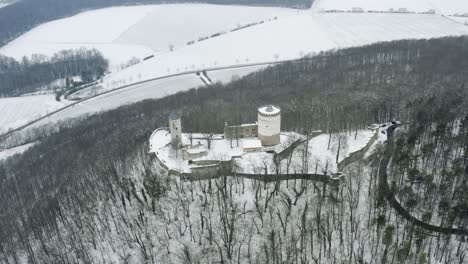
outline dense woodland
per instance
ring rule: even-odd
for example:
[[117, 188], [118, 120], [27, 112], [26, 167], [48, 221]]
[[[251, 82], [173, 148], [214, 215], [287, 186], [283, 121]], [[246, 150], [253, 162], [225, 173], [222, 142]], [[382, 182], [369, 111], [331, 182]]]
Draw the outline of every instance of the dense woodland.
[[272, 102], [282, 107], [283, 131], [305, 132], [318, 129], [344, 133], [366, 128], [369, 124], [397, 120], [410, 121], [397, 132], [397, 147], [388, 171], [392, 189], [406, 208], [417, 217], [433, 224], [468, 228], [468, 202], [465, 192], [468, 180], [468, 90], [465, 86], [468, 76], [468, 47], [468, 37], [427, 40], [408, 40], [385, 43], [324, 53], [301, 61], [271, 67], [228, 84], [196, 89], [155, 100], [148, 100], [82, 119], [63, 122], [54, 126], [12, 137], [5, 144], [42, 140], [25, 153], [0, 163], [0, 247], [0, 263], [178, 263], [371, 263], [468, 263], [466, 237], [426, 231], [401, 218], [384, 200], [377, 186], [377, 169], [384, 145], [377, 146], [367, 158], [344, 169], [346, 180], [335, 189], [300, 179], [266, 184], [236, 177], [226, 177], [205, 181], [190, 182], [166, 175], [147, 152], [149, 136], [154, 129], [166, 125], [168, 114], [174, 110], [181, 112], [184, 131], [222, 132], [225, 121], [233, 124], [255, 120], [255, 106]]
[[53, 20], [70, 16], [78, 13], [82, 11], [114, 6], [129, 5], [155, 4], [172, 3], [185, 3], [196, 2], [232, 5], [232, 4], [243, 5], [281, 6], [285, 7], [304, 8], [310, 7], [312, 0], [206, 0], [198, 1], [176, 0], [117, 0], [20, 0], [15, 3], [0, 9], [0, 46], [4, 45], [8, 42], [38, 25]]
[[0, 97], [15, 96], [28, 93], [32, 93], [53, 82], [60, 79], [69, 79], [75, 76], [79, 76], [83, 82], [89, 82], [94, 80], [103, 75], [108, 67], [108, 62], [98, 50], [81, 48], [76, 50], [64, 50], [54, 54], [51, 58], [41, 55], [33, 55], [30, 57], [25, 57], [20, 61], [0, 55]]

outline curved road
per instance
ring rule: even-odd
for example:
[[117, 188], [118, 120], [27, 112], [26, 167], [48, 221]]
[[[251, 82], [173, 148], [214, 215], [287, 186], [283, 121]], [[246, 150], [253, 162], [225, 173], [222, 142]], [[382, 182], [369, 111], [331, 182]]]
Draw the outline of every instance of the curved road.
[[144, 84], [148, 84], [152, 82], [171, 78], [179, 76], [189, 75], [204, 71], [208, 72], [224, 70], [242, 68], [258, 66], [265, 66], [289, 62], [299, 61], [303, 59], [295, 59], [293, 60], [286, 60], [265, 62], [233, 65], [214, 67], [182, 72], [174, 74], [157, 77], [138, 82], [132, 84], [126, 85], [110, 90], [101, 93], [78, 101], [73, 102], [66, 106], [51, 112], [43, 116], [25, 124], [19, 127], [12, 129], [7, 132], [0, 135], [0, 141], [5, 139], [15, 133], [19, 132], [36, 124], [46, 119], [58, 114], [79, 104], [102, 96], [111, 94], [123, 89], [130, 88]]
[[394, 137], [394, 131], [401, 125], [397, 124], [393, 124], [387, 128], [387, 140], [383, 157], [381, 158], [379, 166], [378, 179], [379, 177], [378, 187], [379, 191], [383, 193], [386, 199], [390, 204], [398, 213], [401, 216], [413, 224], [422, 228], [429, 231], [441, 233], [451, 235], [463, 235], [468, 236], [468, 229], [448, 227], [433, 225], [422, 221], [418, 219], [414, 216], [409, 213], [400, 203], [396, 198], [394, 193], [391, 190], [388, 183], [388, 176], [387, 171], [389, 162], [391, 158], [395, 148]]

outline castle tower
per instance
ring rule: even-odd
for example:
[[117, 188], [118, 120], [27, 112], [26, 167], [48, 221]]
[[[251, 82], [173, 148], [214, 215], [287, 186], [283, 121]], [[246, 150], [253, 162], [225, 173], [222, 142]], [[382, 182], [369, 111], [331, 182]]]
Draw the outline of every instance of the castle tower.
[[182, 146], [182, 129], [180, 116], [177, 113], [173, 112], [169, 115], [169, 125], [171, 137], [171, 144], [173, 149], [180, 149]]
[[276, 145], [280, 143], [281, 119], [281, 110], [278, 106], [270, 105], [266, 105], [258, 108], [258, 136], [263, 146], [271, 146]]

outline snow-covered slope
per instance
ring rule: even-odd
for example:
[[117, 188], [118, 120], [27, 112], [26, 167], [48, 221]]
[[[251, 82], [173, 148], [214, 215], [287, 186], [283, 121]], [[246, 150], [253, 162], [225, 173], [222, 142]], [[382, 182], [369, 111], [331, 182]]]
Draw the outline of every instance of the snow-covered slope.
[[439, 15], [415, 14], [365, 13], [310, 13], [287, 17], [214, 38], [167, 53], [162, 54], [154, 59], [148, 60], [119, 72], [110, 75], [105, 79], [103, 84], [106, 89], [112, 89], [121, 85], [175, 73], [205, 68], [261, 62], [273, 62], [277, 60], [297, 59], [303, 55], [328, 50], [369, 44], [377, 42], [404, 39], [433, 38], [437, 37], [468, 34], [468, 27]]
[[129, 104], [147, 99], [155, 98], [159, 98], [176, 93], [180, 91], [185, 91], [191, 88], [195, 88], [203, 85], [199, 77], [194, 74], [185, 75], [152, 82], [127, 88], [103, 95], [91, 99], [77, 104], [71, 107], [39, 122], [33, 126], [38, 126], [63, 120], [70, 118], [74, 118], [85, 115], [113, 109], [126, 104]]
[[147, 16], [132, 26], [119, 37], [116, 42], [123, 43], [140, 44], [151, 48], [156, 51], [168, 51], [171, 44], [176, 48], [184, 46], [190, 41], [197, 42], [199, 38], [209, 37], [217, 33], [226, 33], [238, 27], [257, 22], [272, 20], [276, 17], [282, 17], [295, 15], [298, 11], [292, 9], [282, 8], [260, 7], [234, 6], [227, 6], [203, 4], [178, 4], [174, 5], [168, 5], [152, 6]]
[[126, 61], [134, 56], [139, 57], [152, 54], [152, 51], [148, 48], [137, 45], [127, 44], [126, 45], [113, 43], [125, 30], [145, 17], [152, 7], [138, 6], [135, 7], [119, 7], [102, 9], [94, 11], [86, 12], [71, 17], [50, 22], [41, 25], [24, 34], [0, 49], [0, 53], [19, 59], [23, 56], [29, 56], [33, 54], [42, 54], [50, 56], [60, 50], [84, 47], [100, 49], [109, 60], [115, 64]]
[[432, 10], [440, 14], [444, 14], [448, 15], [468, 13], [468, 1], [462, 0], [388, 0], [315, 0], [312, 7], [312, 10], [317, 11], [335, 10], [346, 11], [350, 11], [354, 8], [361, 8], [365, 11], [389, 11], [390, 9], [397, 10], [404, 7], [409, 12], [425, 12]]
[[4, 150], [0, 150], [0, 161], [8, 158], [12, 156], [17, 154], [21, 154], [31, 147], [35, 145], [38, 142], [35, 142], [31, 143], [23, 145], [9, 149]]
[[36, 95], [34, 96], [17, 97], [7, 98], [0, 98], [0, 133], [6, 132], [9, 129], [18, 127], [26, 123], [44, 115], [50, 112], [65, 106], [66, 103], [55, 101], [55, 95]]
[[[52, 22], [38, 27], [0, 49], [1, 53], [19, 58], [25, 55], [36, 53], [51, 54], [61, 49], [86, 46], [99, 48], [115, 65], [133, 57], [142, 57], [160, 50], [155, 57], [120, 71], [116, 71], [106, 76], [102, 83], [103, 90], [109, 90], [141, 81], [172, 74], [208, 68], [257, 63], [269, 63], [281, 60], [297, 59], [305, 55], [340, 48], [364, 45], [383, 41], [463, 35], [468, 35], [468, 27], [461, 22], [436, 14], [354, 13], [324, 13], [277, 8], [222, 6], [195, 4], [173, 5], [124, 7], [110, 8], [82, 13], [73, 17]], [[155, 98], [201, 85], [200, 79], [193, 75], [188, 82], [185, 76], [168, 80], [172, 84], [152, 83], [119, 91], [76, 106], [56, 116], [60, 119], [113, 108], [123, 104], [134, 102], [148, 98]], [[54, 108], [43, 104], [25, 104], [26, 110], [14, 111], [15, 105], [6, 108], [4, 101], [0, 99], [0, 109], [5, 108], [8, 114], [0, 117], [0, 124], [3, 129], [21, 124]], [[230, 81], [234, 75], [241, 76], [265, 66], [209, 72], [208, 76], [214, 81]], [[227, 33], [188, 45], [185, 42], [221, 32]], [[253, 23], [258, 24], [231, 32], [230, 29]], [[339, 0], [322, 0], [315, 3], [319, 6]], [[172, 52], [167, 51], [169, 43], [176, 47]], [[415, 0], [420, 4], [424, 0]], [[383, 0], [383, 4], [391, 0]]]
[[163, 50], [167, 51], [170, 43], [176, 47], [185, 45], [187, 41], [229, 30], [238, 26], [273, 18], [275, 17], [295, 14], [296, 10], [281, 8], [207, 5], [203, 4], [174, 4], [172, 5], [155, 5], [124, 7], [115, 7], [102, 9], [81, 13], [75, 16], [46, 23], [35, 28], [0, 49], [0, 53], [20, 59], [25, 55], [40, 54], [51, 55], [60, 50], [83, 47], [100, 49], [114, 67], [127, 61], [133, 57], [142, 58]]
[[12, 4], [16, 2], [15, 0], [0, 0], [0, 8], [2, 8]]

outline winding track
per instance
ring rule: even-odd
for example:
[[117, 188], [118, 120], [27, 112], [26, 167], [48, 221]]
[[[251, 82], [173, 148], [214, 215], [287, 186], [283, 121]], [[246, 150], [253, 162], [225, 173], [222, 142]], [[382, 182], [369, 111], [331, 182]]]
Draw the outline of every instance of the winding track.
[[53, 116], [86, 101], [124, 89], [161, 80], [186, 75], [195, 74], [198, 72], [206, 71], [206, 72], [223, 70], [241, 68], [259, 66], [265, 66], [279, 64], [289, 62], [299, 61], [303, 59], [301, 57], [300, 59], [288, 60], [271, 61], [267, 62], [253, 63], [241, 64], [224, 66], [214, 67], [207, 68], [181, 72], [149, 79], [131, 84], [122, 86], [111, 90], [106, 91], [101, 93], [72, 103], [68, 105], [56, 110], [16, 128], [12, 129], [7, 132], [0, 135], [0, 141], [4, 140], [13, 134], [21, 131], [43, 120]]
[[386, 199], [389, 203], [397, 212], [401, 216], [410, 222], [414, 225], [418, 226], [428, 231], [441, 233], [449, 235], [463, 235], [468, 236], [468, 229], [448, 227], [433, 225], [422, 221], [418, 219], [414, 216], [409, 213], [400, 203], [395, 197], [395, 193], [391, 191], [388, 182], [388, 165], [393, 153], [395, 148], [394, 137], [394, 131], [401, 125], [397, 124], [393, 124], [387, 128], [387, 140], [385, 144], [385, 149], [384, 154], [380, 161], [378, 175], [379, 180], [378, 185], [378, 190], [383, 193]]

